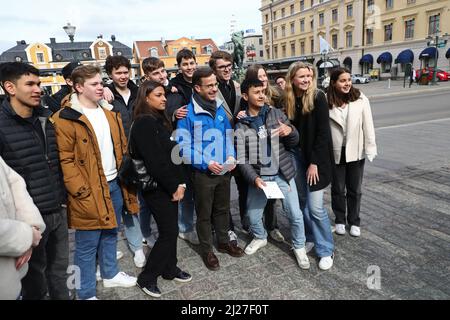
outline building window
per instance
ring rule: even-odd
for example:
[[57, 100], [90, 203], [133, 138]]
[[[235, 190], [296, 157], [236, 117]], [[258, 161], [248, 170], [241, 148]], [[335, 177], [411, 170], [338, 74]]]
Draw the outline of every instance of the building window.
[[416, 0], [407, 0], [407, 4], [415, 4], [416, 2]]
[[278, 47], [276, 46], [274, 46], [274, 59], [278, 59]]
[[333, 9], [332, 12], [332, 22], [335, 23], [338, 21], [338, 9]]
[[290, 7], [290, 14], [293, 15], [294, 15], [294, 11], [295, 11], [293, 3]]
[[150, 49], [151, 57], [155, 57], [158, 58], [159, 54], [158, 56], [158, 52], [157, 48], [152, 48]]
[[62, 61], [63, 60], [63, 56], [60, 54], [56, 54], [55, 58], [57, 62], [58, 61]]
[[286, 37], [286, 26], [284, 25], [282, 25], [281, 29], [282, 37]]
[[332, 37], [332, 48], [335, 49], [338, 47], [338, 36], [337, 34], [333, 34]]
[[305, 42], [303, 41], [301, 42], [300, 43], [300, 53], [301, 55], [305, 55]]
[[108, 55], [107, 54], [106, 48], [102, 47], [101, 46], [98, 50], [99, 54], [99, 59], [102, 60], [106, 60], [106, 59]]
[[374, 32], [373, 34], [373, 29], [366, 29], [366, 44], [368, 45], [372, 45], [373, 43], [373, 38]]
[[368, 0], [367, 5], [368, 11], [369, 13], [373, 13], [374, 9], [374, 0]]
[[296, 54], [296, 48], [295, 43], [291, 43], [291, 56], [295, 56]]
[[213, 49], [212, 46], [208, 45], [207, 47], [206, 45], [206, 53], [207, 55], [211, 55], [213, 53]]
[[267, 13], [265, 16], [265, 21], [267, 24], [269, 20], [269, 16]]
[[314, 0], [311, 0], [311, 7], [315, 6], [314, 5]]
[[194, 55], [197, 55], [197, 48], [196, 47], [192, 47], [191, 50]]
[[392, 32], [393, 24], [391, 23], [392, 24], [390, 24], [384, 26], [385, 32], [384, 42], [385, 41], [392, 41]]
[[346, 31], [346, 47], [348, 48], [352, 47], [352, 31], [348, 31], [347, 33]]
[[285, 16], [285, 8], [282, 8], [281, 11], [281, 17], [284, 18]]
[[412, 20], [405, 21], [405, 39], [410, 39], [414, 38], [414, 27], [415, 21], [414, 19], [410, 19]]
[[263, 39], [262, 38], [263, 37], [259, 38], [259, 45], [263, 45]]
[[301, 0], [300, 3], [300, 11], [304, 11], [304, 0]]
[[305, 20], [303, 19], [301, 20], [300, 21], [300, 31], [303, 32], [305, 31]]
[[269, 30], [266, 30], [266, 41], [269, 41]]
[[270, 49], [268, 48], [266, 48], [266, 53], [267, 59], [270, 59], [271, 55], [270, 57]]
[[175, 46], [172, 50], [174, 56], [176, 56], [178, 52], [178, 48], [176, 47]]
[[313, 31], [314, 27], [314, 19], [312, 18], [310, 23], [311, 31]]
[[295, 34], [295, 23], [293, 22], [290, 24], [291, 32], [292, 35]]
[[277, 11], [274, 11], [273, 14], [273, 20], [276, 20], [277, 18]]
[[285, 58], [286, 56], [286, 45], [282, 45], [282, 57]]
[[273, 30], [273, 35], [274, 39], [277, 39], [278, 35], [277, 34], [277, 28], [276, 26]]
[[430, 35], [438, 33], [439, 29], [440, 15], [438, 14], [429, 17], [429, 30], [428, 34]]
[[22, 58], [20, 56], [16, 56], [15, 59], [16, 62], [22, 62]]
[[324, 13], [320, 13], [319, 16], [319, 26], [323, 26], [324, 24]]
[[392, 9], [394, 5], [394, 0], [385, 0], [386, 2], [386, 9]]
[[314, 39], [311, 39], [310, 43], [311, 47], [311, 53], [314, 53]]
[[264, 51], [260, 50], [260, 55], [261, 59], [263, 56], [263, 52]]
[[347, 18], [352, 18], [353, 16], [353, 5], [351, 4], [347, 6]]
[[44, 54], [42, 53], [36, 53], [37, 58], [37, 62], [39, 63], [43, 63], [45, 62], [44, 59]]

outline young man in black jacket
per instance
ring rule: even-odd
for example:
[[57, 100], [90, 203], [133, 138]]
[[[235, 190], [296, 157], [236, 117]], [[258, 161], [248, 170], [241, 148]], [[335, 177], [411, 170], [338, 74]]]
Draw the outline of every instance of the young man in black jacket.
[[[108, 56], [105, 63], [105, 70], [113, 82], [108, 87], [112, 92], [114, 96], [112, 103], [114, 112], [120, 113], [126, 137], [129, 138], [129, 132], [133, 119], [134, 104], [137, 97], [138, 86], [130, 80], [131, 63], [128, 59], [122, 56]], [[138, 217], [127, 213], [123, 211], [122, 217], [125, 228], [125, 234], [130, 248], [134, 255], [134, 262], [137, 268], [142, 268], [145, 264], [145, 255], [143, 251], [142, 234]]]
[[69, 290], [67, 284], [67, 271], [69, 259], [67, 216], [62, 206], [65, 202], [65, 188], [63, 182], [54, 128], [51, 118], [52, 112], [40, 106], [41, 93], [39, 71], [32, 66], [24, 63], [13, 62], [3, 65], [1, 71], [1, 82], [7, 96], [0, 108], [0, 155], [10, 167], [21, 175], [26, 182], [28, 191], [39, 210], [46, 224], [46, 228], [39, 246], [34, 249], [29, 265], [28, 275], [22, 280], [23, 292], [23, 300], [42, 300], [48, 292], [51, 299], [60, 300], [69, 300]]

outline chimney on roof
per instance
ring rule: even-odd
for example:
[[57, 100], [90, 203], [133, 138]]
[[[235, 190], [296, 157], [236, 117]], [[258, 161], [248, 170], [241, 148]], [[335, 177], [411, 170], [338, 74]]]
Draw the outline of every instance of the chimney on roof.
[[99, 39], [103, 39], [103, 35], [102, 34], [98, 35], [97, 39], [98, 38]]
[[116, 41], [116, 36], [115, 35], [111, 35], [111, 39], [112, 41]]
[[52, 44], [56, 44], [56, 38], [50, 38], [50, 43]]

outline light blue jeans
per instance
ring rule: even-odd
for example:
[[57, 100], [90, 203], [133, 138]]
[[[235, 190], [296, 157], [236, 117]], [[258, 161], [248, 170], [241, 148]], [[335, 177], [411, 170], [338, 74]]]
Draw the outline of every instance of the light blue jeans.
[[318, 190], [320, 191], [311, 192], [306, 180], [306, 165], [300, 151], [295, 154], [297, 172], [297, 176], [295, 179], [299, 190], [299, 201], [303, 210], [303, 215], [305, 224], [306, 238], [308, 242], [313, 242], [315, 245], [315, 252], [319, 258], [330, 256], [334, 253], [334, 240], [331, 230], [331, 226], [327, 210], [324, 205], [324, 194], [326, 189]]
[[[276, 176], [262, 176], [261, 178], [265, 181], [276, 181], [285, 197], [282, 201], [283, 205], [283, 211], [289, 220], [293, 245], [294, 249], [299, 249], [305, 247], [305, 233], [304, 228], [303, 215], [299, 205], [297, 190], [294, 179], [293, 179], [288, 183], [278, 175]], [[262, 220], [264, 209], [267, 203], [267, 199], [264, 192], [260, 189], [253, 185], [250, 185], [248, 190], [247, 209], [247, 214], [250, 224], [250, 229], [256, 239], [267, 239], [267, 231], [266, 231]]]
[[151, 235], [151, 212], [146, 203], [143, 197], [141, 192], [138, 192], [138, 196], [140, 208], [139, 218], [141, 233], [142, 231], [142, 236], [146, 239], [148, 239]]
[[192, 169], [186, 165], [182, 167], [185, 171], [186, 177], [188, 177], [187, 181], [187, 186], [183, 200], [179, 203], [178, 210], [178, 225], [180, 233], [188, 233], [194, 231], [195, 224], [194, 223], [194, 215], [195, 209], [192, 180], [191, 177], [192, 173]]
[[[84, 300], [96, 296], [96, 259], [97, 255], [100, 268], [102, 279], [112, 279], [119, 273], [119, 269], [116, 258], [117, 242], [117, 228], [106, 230], [94, 230], [90, 231], [76, 230], [75, 235], [75, 264], [80, 268], [81, 274], [81, 286], [77, 291], [78, 298]], [[123, 199], [120, 187], [116, 180], [109, 182], [109, 187], [114, 209], [117, 217], [117, 212], [121, 212], [123, 208]]]

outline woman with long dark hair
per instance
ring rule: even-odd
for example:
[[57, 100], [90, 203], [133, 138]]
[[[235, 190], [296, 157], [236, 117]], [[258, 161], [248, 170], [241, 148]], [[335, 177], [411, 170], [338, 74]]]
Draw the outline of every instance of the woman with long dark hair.
[[[325, 94], [317, 88], [317, 77], [316, 70], [312, 65], [300, 62], [290, 65], [286, 78], [285, 100], [286, 114], [300, 133], [300, 141], [296, 156], [298, 167], [296, 182], [298, 189], [300, 203], [304, 214], [306, 238], [308, 242], [314, 242], [316, 254], [320, 259], [319, 266], [320, 270], [329, 270], [333, 264], [334, 241], [327, 211], [324, 206], [324, 193], [331, 181], [332, 173], [332, 152], [329, 122], [328, 106]], [[307, 245], [307, 250], [312, 247]], [[302, 198], [306, 194], [306, 199]]]
[[165, 116], [166, 99], [164, 86], [158, 82], [147, 81], [142, 84], [139, 90], [134, 112], [134, 122], [132, 127], [130, 140], [135, 156], [143, 160], [149, 173], [154, 177], [158, 185], [157, 189], [153, 191], [143, 192], [143, 196], [155, 219], [159, 232], [159, 236], [150, 254], [146, 265], [143, 271], [138, 277], [137, 284], [145, 293], [153, 297], [159, 298], [162, 294], [157, 286], [157, 278], [161, 275], [164, 279], [182, 282], [189, 282], [193, 278], [189, 274], [181, 270], [177, 266], [178, 207], [178, 202], [183, 199], [186, 186], [186, 180], [180, 167], [174, 164], [171, 158], [172, 151], [176, 146], [176, 142], [172, 141], [171, 134], [172, 130], [171, 123]]
[[338, 68], [331, 73], [330, 84], [327, 95], [330, 111], [330, 124], [333, 142], [333, 150], [336, 167], [333, 173], [332, 186], [332, 208], [336, 217], [335, 224], [337, 234], [346, 235], [346, 221], [350, 226], [350, 235], [360, 237], [360, 211], [362, 182], [366, 155], [371, 162], [377, 154], [377, 150], [373, 120], [369, 100], [360, 90], [352, 86], [350, 70], [343, 68]]

